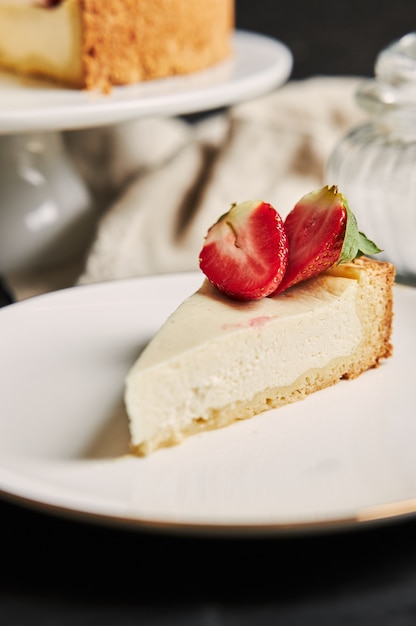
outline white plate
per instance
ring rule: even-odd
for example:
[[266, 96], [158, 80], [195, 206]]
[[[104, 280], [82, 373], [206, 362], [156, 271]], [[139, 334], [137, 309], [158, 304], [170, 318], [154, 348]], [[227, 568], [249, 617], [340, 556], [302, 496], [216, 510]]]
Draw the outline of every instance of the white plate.
[[416, 351], [416, 290], [403, 286], [395, 286], [395, 355], [378, 369], [367, 372], [354, 381], [344, 381], [305, 400], [220, 430], [196, 435], [177, 447], [161, 450], [144, 459], [128, 455], [127, 419], [122, 402], [124, 376], [141, 348], [180, 301], [199, 287], [202, 279], [199, 273], [151, 277], [75, 288], [38, 297], [0, 309], [0, 489], [5, 494], [67, 514], [86, 515], [88, 519], [191, 532], [275, 533], [357, 526], [361, 522], [381, 520], [416, 512], [416, 421], [414, 417], [414, 362]]
[[259, 96], [284, 83], [289, 76], [292, 68], [292, 55], [288, 48], [279, 41], [253, 33], [237, 31], [234, 37], [234, 58], [213, 68], [186, 76], [156, 80], [130, 86], [114, 88], [110, 95], [62, 88], [44, 82], [24, 79], [0, 72], [0, 132], [15, 133], [36, 130], [52, 130], [81, 128], [115, 123], [150, 116], [183, 114], [217, 108]]

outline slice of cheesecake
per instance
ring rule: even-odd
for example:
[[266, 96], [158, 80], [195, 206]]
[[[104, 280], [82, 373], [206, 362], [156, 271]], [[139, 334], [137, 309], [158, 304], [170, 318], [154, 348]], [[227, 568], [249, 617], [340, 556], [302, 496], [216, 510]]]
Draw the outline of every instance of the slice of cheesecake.
[[150, 0], [0, 0], [0, 67], [22, 75], [46, 78], [76, 88], [109, 90], [112, 85], [129, 84], [151, 79], [194, 72], [211, 66], [231, 56], [231, 37], [234, 26], [234, 0], [211, 0], [205, 3], [198, 0], [165, 0], [161, 3]]
[[304, 398], [309, 394], [334, 384], [341, 380], [356, 377], [392, 354], [391, 338], [393, 310], [393, 287], [395, 272], [394, 265], [361, 257], [294, 286], [281, 294], [249, 302], [234, 301], [222, 294], [207, 281], [172, 314], [142, 353], [128, 374], [126, 381], [125, 400], [130, 426], [132, 453], [145, 455], [160, 447], [178, 443], [188, 436], [203, 430], [223, 427], [233, 422]]

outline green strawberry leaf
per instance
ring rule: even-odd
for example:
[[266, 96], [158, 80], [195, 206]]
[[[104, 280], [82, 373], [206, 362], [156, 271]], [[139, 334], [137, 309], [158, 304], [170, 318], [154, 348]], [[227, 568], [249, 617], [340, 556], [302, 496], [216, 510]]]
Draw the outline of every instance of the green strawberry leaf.
[[359, 231], [356, 218], [354, 214], [350, 209], [344, 195], [342, 199], [346, 209], [347, 215], [347, 222], [344, 240], [339, 259], [336, 264], [347, 263], [363, 255], [373, 255], [381, 252], [382, 251], [374, 242], [367, 238], [365, 234]]
[[372, 240], [368, 239], [364, 233], [359, 232], [359, 245], [358, 256], [367, 255], [372, 255], [380, 253], [382, 251]]

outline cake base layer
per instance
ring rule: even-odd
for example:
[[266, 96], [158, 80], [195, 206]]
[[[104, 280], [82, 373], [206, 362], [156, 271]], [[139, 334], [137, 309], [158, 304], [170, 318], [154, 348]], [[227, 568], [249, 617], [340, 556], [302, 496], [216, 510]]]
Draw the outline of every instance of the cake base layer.
[[208, 283], [181, 305], [146, 348], [127, 377], [125, 399], [130, 422], [132, 450], [135, 454], [148, 454], [159, 447], [178, 443], [191, 434], [228, 425], [235, 421], [305, 398], [309, 394], [334, 384], [344, 378], [354, 378], [391, 355], [393, 265], [362, 258], [298, 285], [277, 296], [250, 303], [236, 303], [221, 295]]

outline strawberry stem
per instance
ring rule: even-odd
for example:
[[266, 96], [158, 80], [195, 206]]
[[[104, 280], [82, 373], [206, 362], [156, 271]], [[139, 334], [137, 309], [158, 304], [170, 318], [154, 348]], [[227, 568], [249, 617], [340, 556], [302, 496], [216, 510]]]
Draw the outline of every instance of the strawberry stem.
[[365, 234], [359, 231], [356, 218], [354, 214], [351, 210], [345, 197], [341, 194], [342, 198], [347, 214], [347, 220], [344, 240], [339, 259], [336, 264], [347, 263], [363, 255], [373, 255], [381, 252], [382, 251], [374, 242], [367, 238]]

